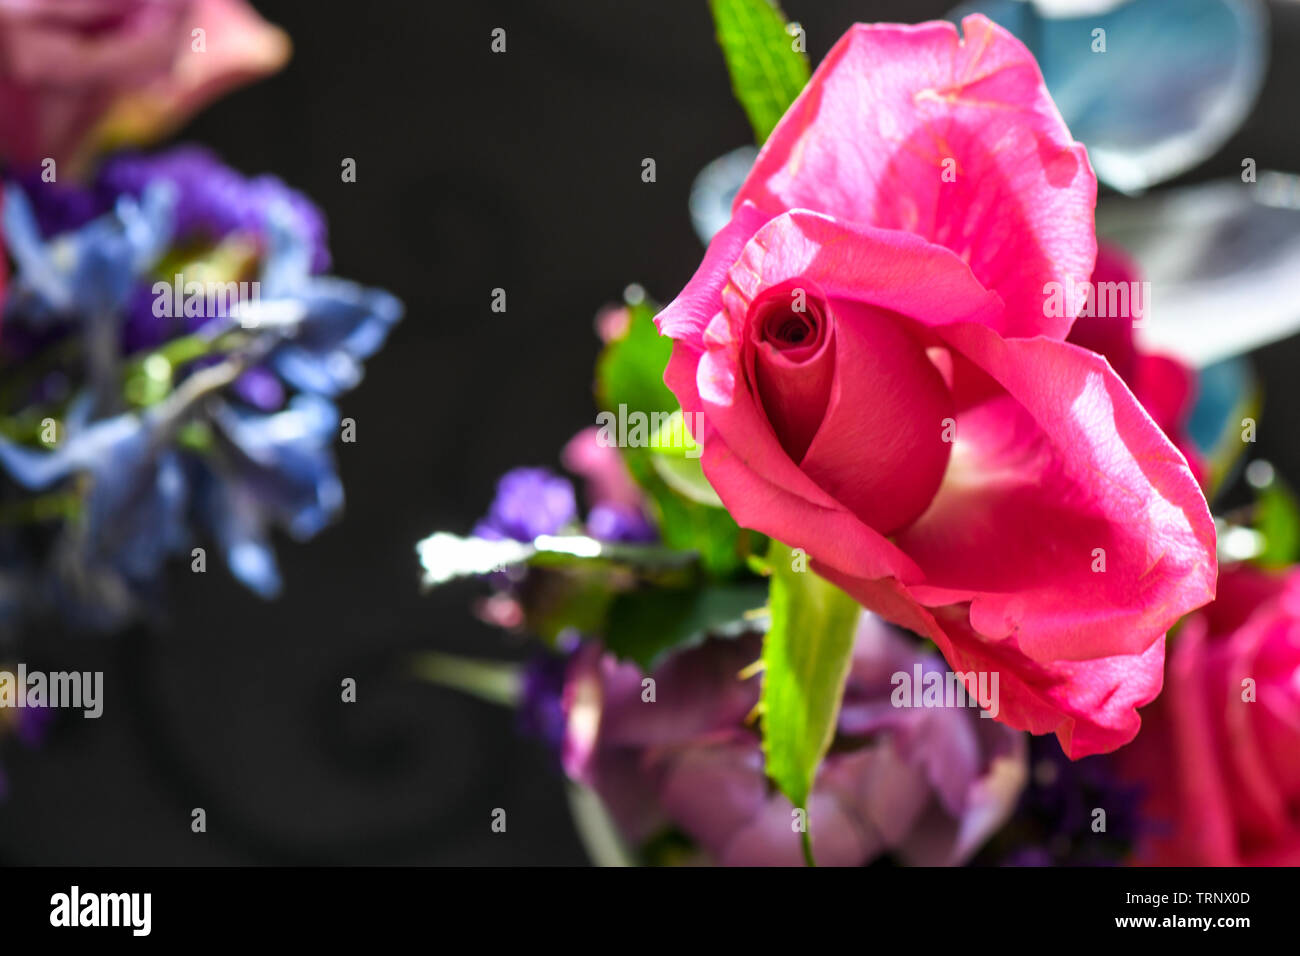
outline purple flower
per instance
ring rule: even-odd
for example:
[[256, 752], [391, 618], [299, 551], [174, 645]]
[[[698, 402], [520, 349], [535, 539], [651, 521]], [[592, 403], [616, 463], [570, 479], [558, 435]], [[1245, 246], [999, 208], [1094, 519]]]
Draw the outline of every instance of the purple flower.
[[632, 543], [650, 543], [658, 540], [658, 532], [645, 516], [639, 507], [612, 505], [596, 505], [589, 512], [586, 525], [588, 535], [602, 541]]
[[[1140, 836], [1149, 828], [1139, 813], [1142, 789], [1125, 781], [1118, 772], [1112, 755], [1098, 755], [1074, 761], [1066, 757], [1055, 737], [1032, 737], [1030, 744], [1030, 776], [1011, 823], [999, 839], [1000, 851], [987, 853], [988, 861], [1013, 866], [1111, 866], [1123, 863]], [[1093, 830], [1096, 810], [1105, 810], [1105, 831]]]
[[546, 652], [537, 655], [524, 666], [521, 695], [518, 711], [520, 731], [528, 735], [538, 738], [558, 757], [564, 740], [566, 721], [563, 700], [564, 685], [570, 656]]
[[97, 189], [105, 195], [141, 195], [149, 184], [168, 180], [177, 188], [176, 235], [182, 240], [199, 238], [216, 241], [238, 231], [264, 238], [270, 230], [270, 210], [281, 204], [290, 210], [295, 230], [310, 238], [312, 272], [325, 272], [330, 265], [325, 218], [309, 199], [271, 174], [246, 177], [222, 163], [212, 152], [192, 144], [157, 153], [145, 154], [130, 152], [117, 154], [106, 161], [98, 174]]
[[508, 538], [529, 543], [540, 535], [555, 534], [577, 519], [577, 510], [574, 489], [568, 480], [544, 468], [518, 468], [506, 473], [499, 481], [496, 495], [487, 515], [474, 529], [475, 536], [493, 539]]
[[16, 182], [31, 201], [36, 221], [43, 237], [48, 238], [66, 232], [75, 231], [112, 208], [112, 197], [105, 195], [98, 189], [76, 183], [46, 182], [42, 177], [42, 169], [34, 168], [4, 177], [9, 181]]
[[[676, 654], [654, 672], [655, 700], [646, 701], [642, 673], [633, 665], [618, 662], [595, 644], [584, 645], [570, 665], [565, 688], [566, 731], [563, 758], [566, 773], [597, 791], [626, 837], [636, 844], [673, 828], [688, 836], [715, 862], [725, 865], [799, 865], [803, 857], [789, 801], [773, 790], [765, 777], [759, 735], [747, 719], [758, 699], [761, 679], [739, 680], [738, 673], [760, 656], [761, 638], [750, 636], [734, 640], [714, 640]], [[937, 656], [921, 654], [909, 640], [870, 614], [863, 613], [836, 738], [817, 776], [808, 809], [815, 856], [822, 865], [861, 865], [886, 855], [914, 865], [958, 864], [967, 860], [1008, 817], [1025, 781], [1025, 736], [979, 716], [976, 708], [905, 708], [892, 705], [893, 674], [944, 668]]]

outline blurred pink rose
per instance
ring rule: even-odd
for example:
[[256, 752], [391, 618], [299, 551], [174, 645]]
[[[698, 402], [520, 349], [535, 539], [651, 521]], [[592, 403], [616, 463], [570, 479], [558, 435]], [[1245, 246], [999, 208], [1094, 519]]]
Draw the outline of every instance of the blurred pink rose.
[[[277, 70], [288, 58], [289, 42], [284, 32], [266, 23], [242, 0], [0, 0], [0, 156], [11, 163], [29, 166], [51, 157], [74, 172], [105, 142], [137, 141], [162, 135], [210, 101], [234, 87]], [[195, 30], [202, 30], [202, 51], [196, 50]]]
[[[1195, 403], [1197, 384], [1196, 371], [1173, 356], [1148, 353], [1139, 350], [1134, 332], [1135, 310], [1132, 298], [1128, 298], [1129, 309], [1119, 316], [1090, 315], [1077, 318], [1066, 340], [1103, 355], [1132, 391], [1152, 418], [1184, 455], [1193, 473], [1203, 486], [1207, 476], [1205, 463], [1186, 430]], [[1094, 288], [1110, 283], [1123, 283], [1132, 288], [1141, 281], [1137, 266], [1117, 247], [1099, 244], [1092, 280]]]
[[562, 453], [562, 461], [566, 469], [585, 480], [585, 494], [589, 507], [608, 505], [640, 510], [644, 503], [644, 497], [627, 468], [617, 446], [602, 445], [598, 439], [599, 429], [593, 425], [577, 433], [566, 445]]
[[997, 671], [1003, 676], [1000, 720], [1035, 733], [1055, 732], [1073, 757], [1115, 749], [1137, 734], [1137, 709], [1160, 692], [1164, 630], [1214, 594], [1214, 528], [1203, 496], [1184, 459], [1102, 357], [1064, 341], [1081, 301], [1051, 307], [1050, 285], [1082, 288], [1093, 272], [1095, 179], [1082, 146], [1071, 140], [1025, 47], [981, 15], [963, 20], [964, 40], [950, 23], [856, 26], [836, 45], [774, 131], [735, 200], [732, 221], [714, 238], [696, 275], [656, 321], [675, 342], [666, 380], [687, 412], [703, 416], [704, 473], [738, 522], [808, 551], [819, 571], [879, 614], [934, 640], [956, 672]]
[[1145, 816], [1150, 819], [1150, 836], [1138, 849], [1137, 860], [1160, 865], [1300, 865], [1300, 569], [1280, 575], [1241, 565], [1221, 572], [1216, 602], [1188, 618], [1174, 637], [1164, 696], [1146, 712], [1146, 725], [1136, 741], [1118, 756], [1130, 776], [1145, 783], [1149, 793]]
[[[803, 856], [790, 802], [774, 790], [765, 776], [758, 730], [745, 720], [758, 701], [760, 678], [740, 679], [739, 672], [758, 658], [762, 640], [752, 637], [713, 641], [675, 654], [654, 672], [655, 700], [645, 701], [640, 669], [604, 654], [598, 644], [584, 644], [569, 665], [564, 691], [563, 761], [567, 774], [597, 791], [626, 838], [637, 844], [670, 827], [684, 832], [719, 865], [803, 865]], [[814, 851], [820, 865], [859, 866], [887, 853], [912, 865], [957, 865], [967, 860], [1010, 815], [1026, 779], [1026, 738], [966, 707], [907, 708], [893, 706], [894, 674], [944, 670], [938, 657], [920, 653], [911, 642], [872, 615], [863, 614], [834, 744], [819, 770], [807, 810]]]

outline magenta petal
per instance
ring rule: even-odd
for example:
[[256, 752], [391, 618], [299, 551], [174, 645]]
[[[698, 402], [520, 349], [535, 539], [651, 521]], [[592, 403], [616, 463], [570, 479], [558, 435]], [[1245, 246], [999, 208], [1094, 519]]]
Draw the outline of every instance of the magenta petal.
[[1000, 327], [1004, 303], [981, 283], [966, 263], [947, 249], [912, 234], [839, 219], [797, 208], [763, 223], [740, 249], [721, 294], [733, 325], [741, 322], [753, 301], [771, 287], [784, 283], [816, 287], [829, 301], [848, 300], [892, 311], [933, 327], [964, 320]]
[[1164, 655], [1163, 636], [1137, 654], [1115, 654], [1082, 661], [1037, 661], [1023, 654], [1013, 636], [994, 641], [972, 630], [965, 604], [932, 610], [919, 605], [906, 588], [891, 580], [869, 581], [845, 577], [832, 569], [818, 565], [818, 570], [884, 618], [933, 640], [955, 673], [981, 672], [998, 675], [998, 722], [1037, 734], [1056, 732], [1065, 753], [1073, 759], [1114, 750], [1133, 739], [1142, 723], [1135, 709], [1152, 701], [1160, 693]]
[[1101, 357], [1074, 346], [1045, 339], [1001, 339], [984, 327], [968, 324], [940, 331], [954, 349], [1004, 391], [958, 413], [952, 464], [932, 507], [917, 523], [898, 536], [899, 545], [923, 568], [927, 582], [911, 591], [922, 604], [936, 606], [971, 599], [970, 620], [977, 633], [991, 639], [1017, 638], [1022, 653], [1038, 662], [1081, 660], [1142, 652], [1183, 615], [1213, 598], [1216, 573], [1215, 531], [1205, 500], [1185, 461]]
[[909, 322], [896, 314], [847, 302], [836, 302], [836, 374], [823, 422], [800, 464], [802, 470], [871, 527], [887, 535], [911, 523], [926, 510], [942, 480], [952, 446], [944, 439], [945, 423], [951, 421], [954, 401], [942, 376], [908, 328]]
[[[1138, 352], [1134, 339], [1132, 315], [1092, 314], [1077, 318], [1069, 334], [1068, 341], [1103, 355], [1124, 381], [1136, 391]], [[1135, 265], [1118, 249], [1112, 246], [1099, 244], [1092, 280], [1095, 288], [1110, 283], [1130, 283], [1138, 281], [1139, 274]]]
[[[733, 403], [723, 406], [703, 402], [696, 386], [703, 355], [679, 340], [675, 344], [665, 379], [687, 412], [705, 414], [705, 432], [702, 465], [706, 476], [740, 526], [757, 529], [796, 546], [815, 541], [825, 560], [865, 577], [893, 576], [913, 582], [921, 577], [916, 565], [896, 546], [826, 494], [788, 458], [767, 421], [746, 389], [738, 389]], [[731, 449], [730, 442], [763, 458], [768, 467], [762, 475]]]
[[741, 204], [734, 212], [732, 220], [711, 241], [701, 265], [677, 298], [656, 317], [655, 321], [661, 334], [700, 348], [705, 328], [720, 309], [722, 290], [727, 281], [728, 272], [755, 231], [770, 215], [749, 204]]
[[736, 212], [751, 202], [773, 215], [794, 207], [829, 213], [839, 219], [915, 233], [958, 254], [986, 287], [997, 291], [1008, 306], [1004, 334], [1065, 336], [1073, 315], [1045, 316], [1045, 286], [1051, 282], [1083, 284], [1092, 272], [1095, 249], [1092, 214], [1097, 185], [1082, 145], [1073, 142], [1046, 90], [1033, 56], [1006, 31], [977, 14], [963, 20], [964, 40], [951, 23], [933, 22], [914, 26], [856, 25], [835, 45], [772, 134], [736, 200]]
[[[748, 318], [747, 365], [761, 406], [787, 455], [796, 462], [801, 459], [824, 421], [836, 372], [835, 319], [819, 292], [787, 283], [772, 289], [752, 304]], [[791, 312], [791, 296], [803, 296], [802, 311]], [[792, 327], [798, 338], [790, 339]]]

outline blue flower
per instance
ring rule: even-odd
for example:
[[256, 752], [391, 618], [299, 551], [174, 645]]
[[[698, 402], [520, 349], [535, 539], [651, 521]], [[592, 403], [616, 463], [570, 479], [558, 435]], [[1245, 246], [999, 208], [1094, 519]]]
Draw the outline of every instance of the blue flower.
[[[9, 293], [1, 378], [23, 374], [17, 408], [0, 408], [0, 434], [22, 434], [43, 417], [61, 417], [59, 441], [47, 449], [0, 436], [0, 498], [36, 524], [35, 534], [0, 526], [0, 629], [12, 630], [34, 610], [55, 609], [77, 626], [115, 629], [149, 606], [160, 588], [164, 562], [198, 539], [215, 541], [235, 577], [260, 595], [272, 597], [282, 586], [270, 538], [273, 527], [305, 540], [336, 517], [344, 500], [332, 449], [339, 432], [339, 414], [330, 399], [360, 381], [363, 362], [379, 348], [403, 311], [388, 293], [318, 273], [328, 264], [324, 219], [310, 202], [273, 177], [243, 178], [203, 151], [181, 149], [158, 156], [122, 155], [107, 163], [93, 189], [80, 190], [44, 183], [9, 189], [1, 223], [17, 268]], [[231, 252], [215, 249], [212, 260], [230, 271], [246, 268], [251, 249], [260, 281], [253, 296], [226, 312], [161, 322], [153, 315], [155, 271], [177, 242], [218, 242], [234, 232], [241, 236]], [[14, 493], [44, 496], [66, 512], [9, 500]]]
[[335, 470], [332, 444], [338, 434], [339, 416], [331, 402], [313, 395], [297, 395], [285, 410], [268, 416], [223, 403], [212, 413], [217, 439], [206, 474], [199, 477], [200, 518], [221, 547], [232, 574], [252, 590], [268, 598], [279, 592], [281, 584], [269, 538], [270, 527], [281, 527], [298, 540], [313, 537], [338, 515], [343, 503], [343, 489]]
[[6, 313], [34, 326], [60, 319], [82, 322], [122, 312], [137, 284], [163, 255], [171, 238], [174, 191], [164, 185], [147, 191], [140, 200], [123, 196], [110, 212], [77, 229], [47, 241], [40, 231], [31, 202], [21, 188], [12, 185], [6, 189], [3, 216], [5, 245], [18, 266], [6, 299]]
[[269, 246], [261, 275], [260, 298], [251, 317], [254, 326], [266, 315], [279, 322], [287, 316], [294, 329], [270, 356], [269, 364], [289, 384], [301, 390], [332, 397], [356, 386], [362, 377], [362, 362], [377, 351], [403, 313], [401, 302], [386, 292], [334, 277], [312, 275], [309, 237], [293, 228], [293, 218], [286, 206], [273, 210], [269, 218]]
[[82, 485], [81, 506], [57, 544], [52, 560], [54, 597], [72, 617], [109, 628], [118, 626], [134, 612], [136, 590], [151, 587], [168, 556], [183, 548], [187, 534], [184, 518], [188, 495], [178, 453], [165, 444], [167, 432], [173, 427], [162, 407], [142, 413], [128, 413], [95, 422], [87, 421], [88, 399], [85, 395], [65, 421], [66, 436], [53, 450], [45, 451], [18, 445], [0, 437], [0, 465], [13, 481], [28, 491], [45, 492], [78, 477]]

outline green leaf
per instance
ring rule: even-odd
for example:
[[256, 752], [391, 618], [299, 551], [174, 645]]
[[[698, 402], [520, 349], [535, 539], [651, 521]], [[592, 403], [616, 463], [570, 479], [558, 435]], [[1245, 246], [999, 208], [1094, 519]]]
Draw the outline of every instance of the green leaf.
[[1255, 505], [1254, 520], [1255, 529], [1263, 536], [1263, 549], [1255, 559], [1258, 564], [1267, 568], [1283, 568], [1295, 563], [1300, 556], [1300, 505], [1291, 491], [1280, 479], [1276, 479], [1259, 491]]
[[710, 0], [719, 43], [727, 63], [735, 95], [745, 110], [755, 133], [756, 141], [761, 145], [810, 79], [810, 66], [806, 53], [796, 52], [794, 40], [786, 31], [787, 22], [779, 9], [768, 0]]
[[[805, 809], [819, 763], [831, 744], [849, 669], [860, 607], [852, 598], [810, 570], [798, 570], [791, 548], [774, 541], [768, 555], [771, 572], [770, 607], [771, 623], [763, 648], [764, 675], [761, 702], [763, 721], [763, 745], [768, 775], [795, 807]], [[812, 864], [810, 832], [814, 822], [809, 818], [803, 837], [805, 857]]]
[[650, 304], [644, 302], [628, 306], [629, 320], [626, 333], [606, 346], [596, 362], [596, 397], [599, 408], [618, 414], [620, 404], [626, 406], [627, 413], [640, 412], [649, 415], [656, 412], [670, 412], [677, 407], [678, 402], [662, 379], [672, 350], [672, 339], [660, 336], [652, 320], [656, 310]]
[[657, 429], [651, 439], [652, 465], [658, 474], [670, 488], [691, 501], [714, 508], [724, 508], [723, 503], [704, 475], [701, 463], [702, 447], [691, 435], [685, 425], [683, 413], [678, 408], [663, 426]]
[[649, 448], [630, 448], [624, 450], [624, 458], [634, 478], [646, 493], [665, 547], [695, 552], [707, 573], [716, 578], [728, 578], [745, 568], [750, 550], [760, 547], [763, 539], [759, 535], [741, 528], [724, 508], [701, 504], [675, 490], [664, 478], [655, 464], [657, 457]]
[[646, 495], [664, 546], [697, 553], [706, 572], [717, 578], [730, 578], [743, 568], [750, 544], [759, 538], [742, 530], [717, 500], [701, 500], [715, 497], [699, 469], [698, 459], [687, 459], [684, 444], [680, 462], [664, 462], [656, 449], [650, 447], [651, 431], [658, 415], [660, 423], [679, 408], [675, 397], [662, 380], [672, 349], [671, 339], [660, 337], [653, 323], [654, 305], [644, 302], [630, 305], [627, 332], [607, 345], [596, 365], [596, 395], [598, 406], [622, 419], [639, 412], [647, 417], [645, 446], [621, 448], [627, 467]]
[[484, 701], [512, 708], [519, 706], [523, 687], [522, 667], [518, 663], [472, 658], [428, 650], [415, 656], [411, 665], [413, 674], [426, 681], [455, 689]]
[[651, 671], [668, 652], [700, 644], [708, 635], [731, 636], [757, 631], [760, 625], [748, 615], [763, 608], [767, 598], [767, 582], [747, 581], [690, 589], [641, 589], [617, 596], [610, 609], [605, 639], [607, 648], [622, 658], [634, 661], [645, 671]]

